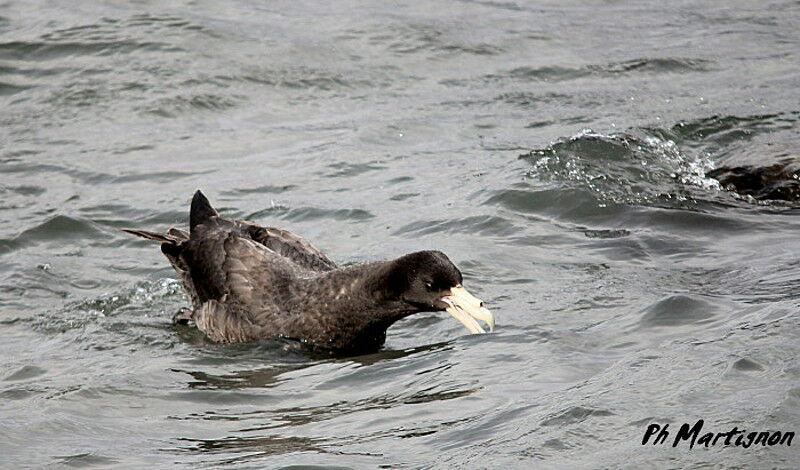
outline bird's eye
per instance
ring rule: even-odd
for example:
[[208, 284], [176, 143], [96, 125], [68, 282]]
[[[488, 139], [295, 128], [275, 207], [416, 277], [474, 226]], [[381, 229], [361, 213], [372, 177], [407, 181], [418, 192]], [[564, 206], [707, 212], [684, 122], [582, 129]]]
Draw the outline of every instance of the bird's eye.
[[425, 285], [428, 289], [432, 289], [433, 287], [433, 283], [431, 282], [426, 282]]

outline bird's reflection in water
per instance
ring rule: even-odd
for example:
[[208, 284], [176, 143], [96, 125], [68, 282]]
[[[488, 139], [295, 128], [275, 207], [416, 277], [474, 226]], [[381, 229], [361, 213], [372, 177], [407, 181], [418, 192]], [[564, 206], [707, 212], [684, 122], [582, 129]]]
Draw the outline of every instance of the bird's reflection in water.
[[191, 375], [195, 380], [187, 383], [188, 387], [194, 389], [234, 389], [255, 387], [258, 388], [267, 388], [272, 387], [279, 383], [279, 377], [286, 372], [310, 367], [312, 364], [299, 364], [295, 365], [282, 365], [246, 371], [238, 371], [231, 374], [219, 375], [215, 375], [200, 371], [188, 371], [177, 369], [173, 369], [174, 372], [182, 372]]
[[180, 453], [189, 452], [210, 455], [225, 455], [225, 459], [206, 462], [215, 466], [222, 465], [239, 464], [256, 460], [275, 455], [303, 452], [311, 452], [323, 454], [330, 453], [324, 446], [323, 440], [303, 437], [283, 437], [274, 435], [259, 437], [228, 437], [220, 439], [195, 439], [183, 438], [177, 439], [184, 444], [175, 449]]
[[[247, 461], [270, 455], [309, 451], [319, 453], [340, 454], [343, 445], [385, 437], [408, 437], [431, 434], [454, 423], [407, 423], [400, 428], [364, 430], [364, 435], [316, 437], [298, 437], [294, 435], [308, 432], [304, 425], [326, 422], [352, 414], [435, 401], [455, 399], [475, 393], [481, 388], [470, 383], [450, 384], [446, 387], [429, 385], [419, 376], [451, 367], [438, 355], [456, 349], [452, 341], [401, 350], [382, 350], [376, 353], [345, 358], [306, 352], [304, 361], [275, 363], [269, 366], [223, 374], [215, 374], [203, 371], [175, 370], [189, 375], [194, 379], [186, 384], [190, 389], [225, 390], [252, 388], [274, 389], [293, 380], [317, 380], [314, 375], [301, 377], [289, 373], [318, 366], [343, 364], [346, 372], [333, 377], [327, 376], [328, 385], [333, 382], [331, 401], [315, 406], [291, 406], [305, 402], [299, 395], [288, 395], [280, 400], [275, 408], [256, 410], [248, 407], [246, 411], [228, 407], [176, 418], [181, 419], [217, 420], [240, 423], [233, 429], [229, 429], [226, 436], [218, 439], [199, 439], [181, 438], [177, 451], [194, 453], [245, 454], [235, 456], [231, 462]], [[386, 389], [376, 389], [373, 394], [363, 383], [375, 377], [351, 376], [353, 370], [392, 362], [416, 355], [420, 357], [421, 363], [410, 365], [417, 369], [416, 386], [398, 387], [389, 393]], [[352, 400], [341, 399], [342, 395], [334, 391], [340, 387], [361, 388], [367, 396]], [[394, 374], [393, 370], [373, 371], [377, 374]], [[264, 344], [257, 344], [255, 349], [263, 352]], [[279, 342], [271, 347], [283, 347]]]
[[[328, 363], [352, 364], [358, 367], [365, 367], [418, 354], [452, 349], [452, 341], [438, 343], [401, 350], [386, 349], [370, 354], [348, 357], [336, 357], [325, 351], [311, 349], [299, 342], [287, 340], [272, 340], [246, 345], [221, 345], [213, 343], [218, 348], [225, 347], [225, 357], [253, 358], [260, 354], [267, 360], [271, 359], [275, 360], [272, 365], [253, 369], [236, 371], [228, 374], [215, 374], [197, 370], [171, 369], [175, 372], [185, 373], [196, 379], [187, 383], [188, 387], [194, 389], [229, 389], [252, 388], [270, 388], [282, 382], [281, 376], [287, 372], [296, 371]], [[193, 333], [184, 331], [183, 334], [193, 335]]]

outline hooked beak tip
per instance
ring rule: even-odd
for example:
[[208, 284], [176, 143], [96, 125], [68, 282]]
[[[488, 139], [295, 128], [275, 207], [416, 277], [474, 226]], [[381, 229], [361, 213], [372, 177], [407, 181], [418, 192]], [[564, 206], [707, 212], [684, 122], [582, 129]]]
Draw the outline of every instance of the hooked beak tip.
[[452, 316], [458, 320], [472, 333], [486, 333], [486, 330], [475, 320], [480, 320], [487, 324], [489, 331], [494, 331], [495, 325], [495, 319], [491, 312], [485, 307], [483, 302], [472, 295], [461, 286], [457, 286], [451, 289], [451, 295], [447, 296], [442, 299], [448, 306], [446, 309]]

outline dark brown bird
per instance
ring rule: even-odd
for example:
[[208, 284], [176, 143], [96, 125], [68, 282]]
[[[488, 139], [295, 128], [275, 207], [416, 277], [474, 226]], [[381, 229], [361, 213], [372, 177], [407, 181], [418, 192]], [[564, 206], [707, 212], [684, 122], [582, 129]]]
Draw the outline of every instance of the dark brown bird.
[[122, 229], [129, 233], [161, 243], [161, 249], [180, 276], [192, 305], [189, 315], [176, 314], [175, 322], [192, 320], [211, 340], [222, 342], [245, 342], [277, 337], [295, 339], [319, 348], [341, 351], [364, 351], [377, 349], [384, 343], [387, 329], [398, 320], [421, 311], [447, 311], [474, 333], [486, 332], [475, 319], [483, 320], [493, 331], [495, 319], [483, 303], [462, 288], [462, 274], [444, 254], [438, 251], [422, 251], [408, 254], [396, 259], [340, 268], [306, 240], [288, 231], [220, 217], [203, 194], [198, 190], [192, 200], [190, 214], [190, 233], [172, 227], [165, 234], [133, 229]]

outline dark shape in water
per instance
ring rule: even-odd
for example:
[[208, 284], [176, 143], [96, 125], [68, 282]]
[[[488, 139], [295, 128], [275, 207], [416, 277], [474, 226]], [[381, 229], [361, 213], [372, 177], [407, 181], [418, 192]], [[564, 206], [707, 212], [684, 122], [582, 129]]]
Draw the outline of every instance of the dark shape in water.
[[423, 311], [447, 310], [473, 333], [485, 332], [475, 319], [486, 321], [492, 330], [495, 320], [484, 304], [461, 287], [462, 274], [443, 253], [436, 251], [414, 252], [393, 260], [340, 268], [304, 239], [285, 230], [220, 217], [201, 192], [197, 190], [192, 201], [190, 216], [190, 233], [172, 227], [165, 234], [124, 228], [129, 233], [161, 243], [161, 249], [179, 274], [192, 303], [192, 312], [187, 315], [178, 313], [176, 321], [191, 319], [209, 338], [219, 342], [245, 342], [277, 337], [297, 339], [318, 348], [344, 352], [375, 350], [383, 344], [388, 327], [402, 318]]
[[800, 199], [800, 181], [797, 176], [800, 168], [796, 161], [778, 163], [767, 166], [751, 166], [721, 167], [708, 172], [707, 176], [717, 179], [727, 189], [762, 200], [775, 200], [796, 201]]

